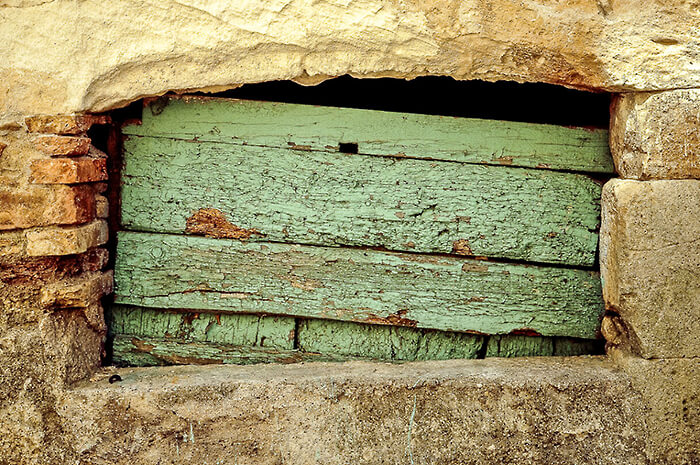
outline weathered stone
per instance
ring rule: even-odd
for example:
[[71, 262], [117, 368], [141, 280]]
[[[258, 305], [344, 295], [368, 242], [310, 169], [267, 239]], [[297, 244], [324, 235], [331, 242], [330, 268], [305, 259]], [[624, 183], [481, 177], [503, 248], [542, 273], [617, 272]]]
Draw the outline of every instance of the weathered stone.
[[102, 220], [96, 220], [92, 222], [84, 225], [73, 227], [52, 227], [41, 229], [27, 231], [26, 235], [27, 241], [27, 254], [30, 256], [46, 256], [76, 254], [84, 252], [91, 248], [104, 244], [108, 239], [108, 227], [106, 221]]
[[38, 323], [14, 328], [0, 333], [0, 432], [0, 463], [36, 465], [48, 463], [56, 464], [69, 463], [75, 464], [74, 453], [60, 419], [56, 414], [55, 405], [66, 384], [89, 376], [99, 366], [102, 337], [90, 328], [81, 310], [67, 310], [44, 315]]
[[76, 155], [86, 155], [90, 148], [91, 140], [86, 137], [51, 135], [40, 135], [35, 140], [35, 144], [38, 149], [44, 153], [54, 156], [59, 155], [67, 156]]
[[684, 89], [657, 93], [628, 93], [617, 96], [612, 107], [611, 120], [611, 150], [617, 170], [622, 177], [637, 179], [669, 179], [700, 178], [700, 89]]
[[[147, 3], [130, 1], [101, 2], [60, 0], [48, 2], [20, 1], [17, 8], [4, 8], [0, 42], [9, 45], [0, 49], [0, 112], [5, 120], [28, 114], [103, 111], [149, 95], [159, 95], [168, 90], [204, 88], [215, 92], [246, 83], [290, 79], [308, 84], [344, 74], [366, 77], [384, 76], [410, 78], [422, 75], [447, 75], [458, 79], [505, 80], [553, 83], [576, 87], [624, 91], [640, 91], [700, 86], [697, 64], [700, 60], [700, 12], [693, 2], [621, 0], [572, 0], [565, 2], [496, 0], [387, 2], [378, 0], [324, 0], [310, 4], [305, 0], [292, 0], [284, 2], [162, 1], [156, 9]], [[51, 126], [50, 133], [62, 130]]]
[[89, 308], [98, 303], [102, 297], [111, 293], [113, 289], [113, 271], [97, 272], [85, 273], [76, 278], [61, 281], [45, 286], [42, 290], [42, 302], [45, 307], [60, 308]]
[[213, 457], [223, 463], [267, 464], [426, 463], [455, 464], [531, 463], [550, 464], [615, 463], [644, 464], [645, 431], [644, 419], [639, 416], [639, 397], [629, 389], [628, 381], [600, 358], [541, 359], [459, 360], [398, 365], [356, 362], [341, 364], [272, 365], [249, 367], [182, 367], [117, 370], [123, 381], [109, 385], [107, 380], [114, 368], [66, 393], [59, 405], [60, 415], [84, 463], [145, 464], [154, 462], [205, 463]]
[[108, 199], [103, 195], [98, 194], [96, 197], [96, 217], [105, 219], [108, 218], [109, 212], [109, 208]]
[[70, 184], [103, 181], [107, 179], [107, 175], [106, 160], [101, 158], [81, 157], [79, 158], [56, 158], [41, 160], [35, 160], [31, 165], [31, 182], [42, 184]]
[[627, 356], [626, 352], [612, 349], [608, 354], [628, 375], [633, 386], [642, 396], [646, 407], [644, 415], [648, 430], [648, 440], [646, 448], [651, 464], [680, 464], [694, 465], [700, 463], [700, 359], [696, 358], [683, 359], [647, 360]]
[[700, 180], [667, 180], [651, 181], [611, 180], [603, 188], [600, 260], [604, 299], [608, 309], [620, 315], [624, 324], [628, 348], [646, 358], [683, 357], [700, 357]]
[[30, 185], [24, 186], [10, 185], [4, 186], [0, 185], [0, 230], [18, 229], [59, 224], [71, 224], [84, 223], [92, 220], [95, 216], [95, 196], [93, 190], [87, 185], [76, 186], [56, 185], [47, 186], [39, 185]]
[[25, 118], [25, 124], [30, 132], [65, 135], [66, 134], [74, 135], [79, 134], [84, 134], [93, 124], [106, 124], [110, 122], [109, 117], [102, 115], [38, 115]]

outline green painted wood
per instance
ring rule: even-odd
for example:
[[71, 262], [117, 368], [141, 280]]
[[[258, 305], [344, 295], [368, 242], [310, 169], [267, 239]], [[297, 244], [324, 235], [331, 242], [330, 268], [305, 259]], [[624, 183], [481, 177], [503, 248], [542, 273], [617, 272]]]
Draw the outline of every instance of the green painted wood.
[[133, 335], [144, 337], [187, 342], [207, 342], [255, 347], [263, 347], [273, 349], [294, 349], [295, 327], [295, 319], [290, 317], [182, 311], [176, 311], [128, 306], [115, 304], [110, 306], [111, 316], [111, 329], [114, 334]]
[[144, 109], [143, 124], [124, 127], [124, 134], [158, 136], [270, 147], [302, 147], [309, 150], [337, 151], [340, 143], [357, 143], [359, 153], [377, 155], [396, 155], [480, 164], [502, 164], [526, 167], [588, 172], [613, 173], [615, 169], [609, 152], [608, 131], [526, 123], [475, 119], [281, 103], [211, 98], [161, 99]]
[[489, 338], [486, 350], [486, 357], [511, 357], [534, 356], [549, 356], [553, 355], [554, 349], [554, 338], [520, 335], [494, 335]]
[[599, 274], [583, 270], [471, 260], [459, 257], [396, 253], [371, 250], [247, 242], [191, 236], [119, 232], [115, 273], [117, 303], [150, 307], [286, 315], [459, 331], [474, 331], [487, 334], [502, 334], [517, 330], [532, 330], [542, 335], [594, 338], [603, 307]]
[[236, 146], [157, 138], [137, 137], [125, 142], [125, 167], [122, 174], [122, 221], [125, 228], [140, 231], [182, 233], [187, 230], [188, 220], [204, 209], [216, 208], [236, 227], [259, 231], [248, 239], [310, 244], [382, 247], [391, 250], [448, 253], [455, 251], [465, 254], [538, 262], [588, 266], [594, 265], [600, 210], [601, 185], [583, 175], [549, 171], [459, 164], [446, 162]]
[[130, 335], [115, 335], [113, 343], [113, 362], [118, 365], [127, 366], [145, 366], [187, 364], [237, 364], [242, 365], [262, 363], [290, 363], [320, 361], [342, 361], [348, 359], [312, 353], [304, 353], [297, 350], [289, 350], [244, 346], [236, 346], [207, 342], [188, 342]]
[[354, 357], [365, 357], [378, 360], [392, 361], [439, 360], [462, 358], [477, 358], [485, 341], [485, 336], [462, 333], [449, 332], [402, 327], [372, 325], [330, 320], [311, 319], [302, 321], [299, 326], [299, 348], [303, 351]]

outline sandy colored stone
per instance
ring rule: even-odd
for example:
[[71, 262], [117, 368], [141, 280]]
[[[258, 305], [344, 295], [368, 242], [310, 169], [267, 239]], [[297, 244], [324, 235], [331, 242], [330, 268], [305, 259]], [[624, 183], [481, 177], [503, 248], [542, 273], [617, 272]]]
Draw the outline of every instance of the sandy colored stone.
[[674, 180], [640, 181], [615, 179], [607, 183], [603, 188], [600, 248], [600, 262], [606, 308], [620, 316], [627, 333], [615, 338], [634, 352], [646, 358], [700, 357], [700, 180]]
[[110, 369], [64, 394], [58, 411], [81, 459], [92, 464], [128, 464], [167, 463], [202, 464], [214, 457], [223, 463], [268, 464], [272, 463], [375, 464], [466, 464], [523, 463], [554, 464], [612, 463], [643, 464], [646, 430], [639, 413], [639, 397], [629, 389], [629, 382], [600, 358], [458, 360], [397, 365], [357, 362], [338, 364], [273, 365], [249, 367], [182, 367], [117, 370], [123, 381], [109, 385], [107, 377], [116, 370]]
[[611, 150], [617, 170], [622, 177], [637, 179], [671, 179], [700, 178], [700, 89], [684, 89], [657, 93], [635, 93], [623, 94], [615, 98], [611, 113]]
[[622, 351], [614, 350], [609, 353], [611, 358], [620, 366], [629, 377], [634, 389], [641, 393], [646, 407], [644, 414], [648, 428], [648, 440], [646, 448], [651, 464], [665, 463], [694, 465], [700, 463], [700, 358], [657, 360], [646, 360], [628, 356]]
[[[0, 43], [9, 44], [0, 50], [0, 111], [3, 120], [15, 120], [22, 115], [104, 111], [145, 96], [161, 94], [168, 90], [203, 89], [216, 92], [245, 83], [290, 79], [309, 84], [339, 75], [408, 78], [424, 75], [447, 75], [457, 79], [504, 80], [553, 83], [582, 88], [621, 91], [643, 91], [700, 86], [700, 30], [700, 11], [694, 1], [682, 2], [627, 0], [572, 0], [568, 2], [496, 0], [412, 0], [405, 2], [373, 0], [326, 0], [310, 3], [304, 0], [264, 1], [161, 1], [156, 9], [149, 3], [125, 0], [111, 2], [58, 0], [49, 2], [15, 1], [16, 7], [4, 7]], [[76, 132], [58, 123], [26, 122], [30, 129], [57, 133]]]
[[68, 134], [73, 135], [86, 133], [91, 126], [95, 124], [106, 124], [110, 122], [109, 117], [102, 115], [69, 115], [52, 114], [48, 115], [38, 115], [25, 118], [25, 122], [27, 129], [31, 132], [54, 134], [64, 135]]
[[25, 325], [0, 332], [0, 432], [0, 463], [29, 465], [50, 464], [76, 464], [75, 454], [59, 418], [56, 414], [56, 403], [67, 384], [89, 376], [99, 366], [102, 341], [103, 337], [90, 328], [81, 310], [66, 310], [59, 312], [43, 315], [37, 324]]
[[109, 215], [109, 206], [108, 199], [104, 195], [98, 194], [96, 197], [96, 217], [106, 219]]
[[74, 186], [60, 185], [46, 185], [6, 186], [0, 185], [0, 230], [18, 229], [59, 224], [76, 224], [91, 221], [95, 216], [95, 196], [93, 190], [87, 185]]
[[30, 256], [38, 256], [61, 255], [75, 254], [84, 252], [91, 248], [104, 244], [108, 239], [108, 229], [107, 222], [103, 220], [96, 220], [92, 222], [84, 225], [72, 227], [52, 227], [27, 231], [26, 235], [27, 241], [27, 254]]
[[43, 152], [50, 155], [55, 156], [87, 155], [90, 148], [90, 139], [86, 137], [51, 135], [42, 135], [35, 138], [35, 143], [38, 149]]
[[[111, 293], [113, 289], [113, 270], [105, 272], [96, 272], [84, 273], [78, 277], [58, 282], [45, 286], [42, 290], [42, 302], [45, 307], [60, 308], [90, 308], [99, 301], [102, 297]], [[93, 314], [94, 310], [89, 311]]]
[[34, 183], [43, 184], [71, 184], [103, 181], [107, 180], [107, 173], [106, 160], [102, 158], [79, 157], [77, 158], [56, 158], [41, 160], [35, 160], [31, 165], [31, 173], [30, 181]]

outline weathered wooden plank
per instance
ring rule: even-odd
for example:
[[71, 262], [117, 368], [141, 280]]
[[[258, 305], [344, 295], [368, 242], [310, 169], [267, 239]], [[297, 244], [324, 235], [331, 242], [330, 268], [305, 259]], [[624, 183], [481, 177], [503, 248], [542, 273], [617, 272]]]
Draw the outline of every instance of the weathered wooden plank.
[[531, 330], [543, 335], [594, 338], [603, 307], [598, 273], [573, 269], [478, 261], [458, 257], [395, 253], [370, 250], [305, 246], [274, 243], [255, 243], [191, 236], [119, 232], [115, 275], [117, 303], [159, 308], [182, 308], [245, 313], [262, 313], [419, 327], [455, 331], [474, 331], [487, 334], [504, 334], [516, 330]]
[[126, 228], [143, 231], [179, 233], [189, 232], [209, 235], [295, 243], [382, 247], [392, 250], [467, 254], [538, 262], [594, 266], [600, 210], [600, 185], [584, 175], [547, 171], [332, 153], [309, 152], [139, 137], [126, 141], [122, 196], [122, 222]]
[[534, 356], [549, 356], [553, 355], [554, 349], [554, 338], [522, 335], [495, 335], [489, 337], [486, 350], [486, 357], [511, 357]]
[[159, 136], [271, 147], [302, 147], [310, 150], [337, 151], [340, 143], [356, 143], [360, 154], [396, 155], [483, 164], [494, 164], [588, 172], [614, 173], [614, 166], [609, 152], [608, 131], [527, 123], [463, 118], [281, 103], [211, 98], [160, 99], [144, 110], [142, 126], [125, 126], [124, 134]]
[[115, 304], [110, 306], [112, 333], [186, 342], [205, 342], [275, 349], [294, 349], [295, 318], [290, 317], [221, 313], [209, 313], [146, 308]]
[[372, 325], [330, 320], [311, 319], [300, 322], [298, 335], [299, 347], [302, 351], [353, 357], [364, 357], [378, 360], [391, 361], [440, 360], [462, 358], [477, 358], [485, 342], [485, 337], [480, 335], [401, 327]]
[[244, 346], [237, 346], [207, 342], [186, 342], [148, 337], [118, 334], [113, 339], [113, 362], [118, 365], [137, 366], [146, 366], [184, 364], [239, 364], [244, 365], [262, 363], [292, 363], [308, 361], [342, 361], [348, 359], [312, 353], [306, 353], [296, 350], [289, 350]]

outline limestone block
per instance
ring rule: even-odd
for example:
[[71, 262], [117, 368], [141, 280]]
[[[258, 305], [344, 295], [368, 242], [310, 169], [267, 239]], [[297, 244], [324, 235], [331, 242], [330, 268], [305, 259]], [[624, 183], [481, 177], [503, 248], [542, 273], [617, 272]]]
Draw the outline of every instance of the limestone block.
[[620, 315], [621, 321], [605, 321], [603, 327], [609, 343], [625, 345], [645, 358], [700, 357], [700, 180], [674, 180], [640, 181], [615, 179], [607, 183], [603, 188], [600, 248], [600, 262], [606, 308]]
[[108, 238], [108, 227], [106, 221], [102, 220], [96, 220], [92, 222], [84, 225], [73, 227], [52, 227], [28, 231], [26, 232], [27, 244], [27, 254], [30, 256], [46, 256], [76, 254], [84, 252], [91, 248], [101, 245], [107, 242]]
[[34, 183], [43, 184], [70, 184], [103, 181], [107, 180], [107, 173], [106, 160], [103, 158], [79, 157], [80, 158], [56, 158], [41, 160], [36, 160], [31, 163], [31, 174], [30, 181]]
[[[0, 70], [0, 122], [31, 114], [103, 111], [149, 95], [159, 95], [168, 90], [202, 89], [219, 91], [246, 83], [291, 79], [307, 84], [346, 74], [362, 77], [410, 78], [422, 75], [447, 75], [458, 79], [503, 80], [552, 83], [581, 88], [620, 91], [641, 91], [700, 86], [697, 64], [700, 60], [700, 11], [690, 2], [623, 0], [516, 1], [512, 0], [421, 1], [345, 0], [229, 1], [161, 0], [156, 8], [146, 1], [56, 1], [14, 1], [16, 8], [3, 8], [3, 25], [0, 36]], [[57, 124], [41, 124], [30, 120], [28, 127], [54, 133], [77, 132]]]
[[[83, 462], [139, 465], [153, 463], [154, 458], [166, 463], [202, 464], [215, 457], [223, 463], [268, 464], [476, 464], [584, 464], [588, 463], [638, 465], [647, 463], [644, 451], [646, 433], [639, 395], [632, 391], [626, 377], [603, 359], [591, 357], [467, 360], [410, 363], [398, 365], [360, 362], [337, 364], [314, 363], [289, 365], [227, 366], [194, 366], [109, 370], [65, 393], [58, 409], [65, 428], [75, 438], [72, 443]], [[123, 381], [111, 385], [107, 379], [115, 370]]]
[[59, 224], [76, 224], [91, 221], [95, 216], [95, 198], [94, 191], [87, 185], [72, 186], [64, 185], [0, 185], [0, 230], [18, 229]]
[[73, 135], [86, 133], [91, 126], [95, 124], [108, 124], [110, 121], [108, 116], [98, 115], [38, 115], [25, 118], [25, 124], [30, 132], [54, 134], [64, 135], [68, 134]]
[[684, 89], [657, 93], [634, 93], [622, 94], [615, 99], [611, 114], [611, 150], [617, 170], [623, 178], [644, 179], [671, 179], [700, 178], [700, 89]]
[[647, 407], [645, 418], [648, 429], [647, 453], [652, 464], [694, 465], [700, 463], [700, 359], [696, 358], [655, 360], [648, 360], [627, 356], [619, 350], [612, 350], [609, 354], [629, 377], [633, 387], [640, 392]]
[[42, 303], [45, 307], [61, 308], [85, 308], [90, 309], [87, 314], [94, 316], [94, 311], [93, 307], [102, 297], [111, 293], [113, 289], [113, 273], [111, 270], [106, 272], [95, 272], [85, 273], [76, 278], [64, 280], [45, 286], [42, 290], [42, 295], [41, 299]]
[[49, 135], [40, 135], [35, 140], [35, 144], [38, 149], [44, 153], [54, 156], [59, 155], [67, 156], [76, 155], [87, 155], [90, 148], [91, 141], [88, 137], [71, 136]]

